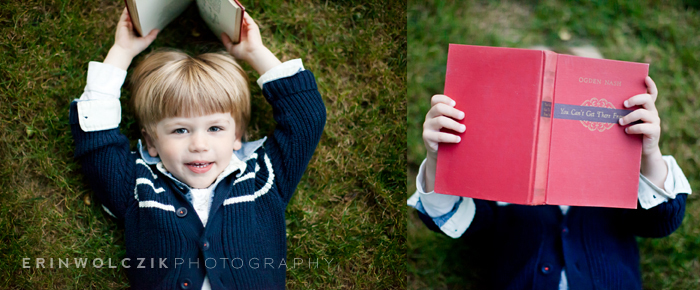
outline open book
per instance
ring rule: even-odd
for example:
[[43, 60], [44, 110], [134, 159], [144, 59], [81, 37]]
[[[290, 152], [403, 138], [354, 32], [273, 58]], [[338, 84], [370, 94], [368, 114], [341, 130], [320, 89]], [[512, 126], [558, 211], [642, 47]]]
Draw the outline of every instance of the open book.
[[[193, 0], [125, 0], [126, 4], [128, 10], [136, 31], [141, 35], [147, 35], [152, 29], [161, 29], [182, 13]], [[246, 9], [236, 0], [194, 0], [197, 4], [200, 15], [215, 35], [220, 38], [222, 31], [226, 33], [233, 43], [239, 42], [244, 10]]]
[[625, 108], [623, 102], [634, 95], [646, 93], [645, 79], [649, 68], [648, 64], [578, 57], [546, 51], [451, 44], [449, 48], [444, 93], [456, 101], [456, 107], [465, 113], [464, 119], [458, 122], [467, 125], [460, 144], [441, 143], [438, 150], [435, 192], [518, 204], [535, 205], [540, 204], [636, 208], [642, 143], [641, 135], [628, 135], [617, 120], [637, 108]]

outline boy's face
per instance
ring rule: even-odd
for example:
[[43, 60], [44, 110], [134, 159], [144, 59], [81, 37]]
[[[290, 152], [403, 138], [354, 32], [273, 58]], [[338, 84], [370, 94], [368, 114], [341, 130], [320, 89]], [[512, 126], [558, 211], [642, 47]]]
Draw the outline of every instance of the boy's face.
[[152, 139], [144, 130], [143, 134], [146, 140], [149, 154], [153, 157], [159, 156], [165, 168], [178, 179], [193, 188], [207, 188], [215, 181], [217, 177], [229, 164], [232, 157], [233, 151], [241, 148], [241, 132], [236, 132], [236, 123], [229, 113], [217, 113], [196, 117], [176, 117], [163, 119], [157, 123], [156, 128], [157, 139]]

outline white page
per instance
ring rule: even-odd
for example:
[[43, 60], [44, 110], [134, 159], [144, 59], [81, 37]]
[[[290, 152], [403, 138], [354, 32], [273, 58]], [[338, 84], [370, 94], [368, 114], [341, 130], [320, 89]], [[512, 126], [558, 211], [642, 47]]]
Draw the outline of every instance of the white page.
[[141, 26], [144, 35], [147, 35], [153, 29], [159, 29], [161, 30], [169, 23], [185, 10], [192, 0], [137, 0], [135, 3]]
[[230, 39], [234, 42], [239, 42], [240, 28], [242, 13], [242, 9], [232, 0], [196, 0], [202, 18], [217, 37], [221, 39], [221, 33], [226, 32]]

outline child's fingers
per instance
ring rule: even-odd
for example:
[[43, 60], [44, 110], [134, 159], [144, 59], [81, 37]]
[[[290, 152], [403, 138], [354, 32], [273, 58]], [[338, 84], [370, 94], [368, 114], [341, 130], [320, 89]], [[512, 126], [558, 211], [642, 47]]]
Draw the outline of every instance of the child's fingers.
[[649, 136], [658, 136], [660, 133], [660, 128], [658, 125], [646, 123], [641, 123], [643, 124], [638, 124], [625, 128], [625, 132], [628, 134], [641, 134]]
[[126, 22], [128, 20], [129, 16], [127, 8], [125, 7], [123, 10], [122, 14], [120, 16], [119, 22]]
[[154, 29], [150, 31], [149, 34], [144, 37], [144, 38], [149, 44], [155, 40], [159, 32], [159, 30], [158, 29]]
[[227, 51], [230, 51], [232, 45], [233, 45], [230, 39], [226, 33], [224, 32], [223, 31], [221, 35], [222, 41], [223, 43], [226, 48]]
[[444, 103], [438, 103], [431, 108], [426, 115], [426, 119], [431, 119], [440, 116], [447, 116], [455, 119], [460, 120], [464, 118], [464, 112], [457, 109]]
[[453, 119], [443, 116], [438, 116], [438, 117], [427, 119], [424, 125], [424, 131], [439, 131], [444, 128], [447, 129], [462, 133], [466, 130], [466, 126], [457, 122]]
[[443, 132], [435, 131], [424, 131], [423, 133], [423, 137], [424, 141], [428, 142], [443, 143], [458, 143], [462, 140], [459, 136], [452, 134]]
[[244, 12], [244, 19], [249, 30], [253, 28], [258, 26], [257, 25], [255, 21], [253, 19], [249, 14], [248, 12]]
[[647, 76], [645, 80], [645, 82], [647, 86], [648, 92], [651, 96], [654, 102], [657, 99], [658, 95], [658, 90], [654, 82], [651, 77]]
[[436, 94], [438, 95], [433, 95], [431, 99], [431, 107], [432, 107], [439, 103], [443, 103], [453, 107], [455, 106], [456, 102], [447, 96], [446, 95]]
[[645, 123], [652, 123], [656, 124], [660, 123], [660, 119], [657, 114], [651, 111], [644, 109], [638, 109], [619, 119], [619, 124], [624, 126], [625, 125], [633, 123], [637, 121], [641, 120]]
[[628, 108], [635, 106], [641, 106], [648, 110], [652, 111], [656, 110], [654, 102], [654, 100], [650, 94], [640, 94], [632, 97], [625, 101], [624, 104], [625, 107]]

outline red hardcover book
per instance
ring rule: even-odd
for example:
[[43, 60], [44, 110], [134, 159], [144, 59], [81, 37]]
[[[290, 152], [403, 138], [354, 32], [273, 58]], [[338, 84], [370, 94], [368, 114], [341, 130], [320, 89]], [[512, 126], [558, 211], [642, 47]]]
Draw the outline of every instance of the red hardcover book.
[[438, 151], [435, 192], [518, 204], [533, 205], [542, 204], [636, 208], [642, 142], [641, 135], [627, 135], [617, 120], [636, 108], [624, 108], [623, 102], [634, 95], [646, 93], [645, 79], [648, 73], [648, 64], [579, 57], [538, 50], [475, 46], [450, 44], [448, 56], [444, 94], [456, 100], [456, 108], [465, 112], [465, 117], [460, 123], [465, 124], [467, 131], [458, 135], [462, 138], [459, 144], [440, 143]]

